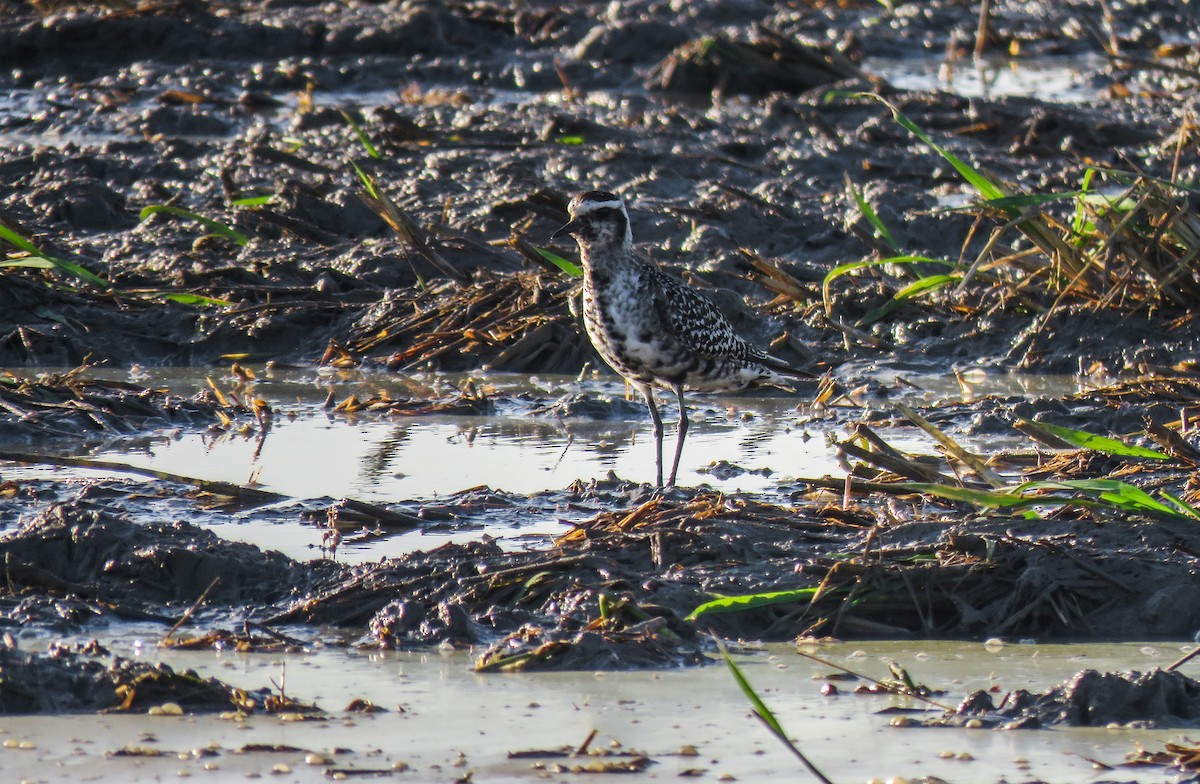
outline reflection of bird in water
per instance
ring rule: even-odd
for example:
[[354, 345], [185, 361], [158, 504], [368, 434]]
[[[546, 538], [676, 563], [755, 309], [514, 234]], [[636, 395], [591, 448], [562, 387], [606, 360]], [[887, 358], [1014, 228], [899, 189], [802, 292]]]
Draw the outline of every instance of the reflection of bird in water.
[[663, 425], [651, 388], [656, 384], [671, 390], [677, 398], [680, 412], [676, 449], [667, 484], [674, 485], [688, 424], [683, 389], [702, 391], [737, 391], [757, 382], [785, 383], [785, 376], [811, 376], [769, 355], [740, 337], [725, 316], [703, 295], [663, 272], [635, 251], [626, 207], [616, 195], [600, 191], [590, 191], [576, 195], [569, 203], [570, 221], [551, 236], [573, 235], [579, 247], [585, 274], [583, 294], [585, 327], [591, 342], [606, 362], [638, 389], [647, 402], [655, 428], [657, 484], [663, 486]]

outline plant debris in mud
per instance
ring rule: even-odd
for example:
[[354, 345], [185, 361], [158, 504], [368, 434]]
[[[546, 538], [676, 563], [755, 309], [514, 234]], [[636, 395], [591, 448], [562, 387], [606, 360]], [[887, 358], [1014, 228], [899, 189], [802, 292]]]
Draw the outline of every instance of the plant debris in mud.
[[8, 443], [20, 440], [40, 440], [50, 437], [72, 438], [131, 435], [153, 428], [176, 426], [203, 427], [224, 427], [251, 414], [257, 417], [260, 424], [269, 424], [270, 409], [248, 400], [245, 404], [214, 389], [215, 395], [206, 391], [189, 398], [127, 382], [87, 378], [88, 366], [81, 366], [68, 372], [29, 378], [9, 372], [0, 373], [0, 436]]
[[[252, 712], [264, 706], [269, 712], [280, 712], [281, 703], [267, 690], [249, 693], [213, 678], [203, 679], [191, 671], [177, 672], [168, 666], [113, 656], [96, 644], [75, 647], [53, 643], [46, 654], [26, 653], [19, 650], [10, 635], [0, 642], [0, 714], [111, 712], [207, 713], [226, 711]], [[313, 709], [309, 706], [291, 706], [288, 710]]]
[[997, 705], [986, 691], [971, 693], [950, 715], [921, 721], [924, 726], [982, 727], [1002, 729], [1031, 729], [1055, 726], [1079, 726], [1100, 727], [1117, 726], [1151, 728], [1200, 727], [1200, 682], [1174, 671], [1156, 669], [1146, 672], [1104, 673], [1089, 669], [1080, 672], [1043, 694], [1019, 690], [1005, 694]]
[[[71, 366], [87, 355], [118, 362], [203, 364], [231, 355], [311, 362], [334, 340], [355, 360], [467, 370], [484, 364], [533, 372], [578, 372], [592, 356], [562, 308], [569, 282], [547, 276], [536, 302], [528, 279], [548, 269], [541, 241], [561, 220], [564, 195], [588, 177], [652, 208], [640, 229], [662, 263], [734, 292], [728, 305], [764, 293], [743, 277], [747, 256], [762, 260], [788, 340], [827, 361], [889, 349], [914, 356], [988, 357], [1057, 368], [1076, 360], [1065, 341], [1093, 343], [1096, 359], [1118, 367], [1141, 340], [1126, 329], [1130, 317], [1180, 355], [1200, 344], [1195, 323], [1178, 321], [1195, 286], [1195, 226], [1186, 209], [1194, 179], [1195, 123], [1180, 106], [1195, 89], [1194, 46], [1163, 42], [1154, 30], [1185, 29], [1195, 20], [1175, 3], [1096, 9], [1074, 5], [998, 8], [980, 42], [1006, 45], [997, 56], [1015, 68], [1036, 54], [1107, 56], [1112, 65], [1090, 66], [1098, 96], [1089, 104], [887, 90], [889, 102], [937, 146], [932, 157], [875, 101], [826, 96], [822, 85], [872, 86], [860, 62], [945, 51], [948, 65], [968, 50], [979, 20], [971, 4], [935, 0], [916, 14], [871, 3], [787, 6], [766, 2], [675, 7], [664, 0], [625, 0], [602, 13], [536, 0], [514, 9], [486, 3], [412, 1], [400, 12], [371, 4], [320, 9], [304, 3], [152, 4], [5, 2], [0, 7], [0, 129], [8, 141], [0, 152], [0, 363]], [[958, 196], [967, 169], [984, 188], [982, 206], [968, 214], [938, 212], [938, 198]], [[678, 101], [658, 89], [699, 91], [700, 100]], [[1103, 41], [1077, 32], [1094, 26], [1110, 31]], [[493, 289], [503, 303], [475, 310]]]

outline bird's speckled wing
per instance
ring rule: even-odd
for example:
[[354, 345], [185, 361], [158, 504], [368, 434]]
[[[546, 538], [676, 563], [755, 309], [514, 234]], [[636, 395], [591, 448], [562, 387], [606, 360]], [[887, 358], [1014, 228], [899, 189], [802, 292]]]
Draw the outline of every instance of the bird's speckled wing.
[[737, 335], [729, 321], [713, 303], [678, 280], [651, 267], [655, 302], [661, 321], [677, 340], [701, 356], [712, 358], [729, 358], [756, 361], [764, 359], [767, 355]]

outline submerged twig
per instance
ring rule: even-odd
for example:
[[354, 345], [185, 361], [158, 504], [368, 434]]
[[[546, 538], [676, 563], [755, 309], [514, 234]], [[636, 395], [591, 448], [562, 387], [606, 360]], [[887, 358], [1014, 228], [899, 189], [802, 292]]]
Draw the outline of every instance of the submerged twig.
[[193, 477], [122, 463], [59, 455], [42, 455], [5, 451], [0, 451], [0, 462], [11, 462], [26, 465], [55, 465], [126, 473], [192, 485], [203, 491], [230, 497], [236, 500], [259, 504], [271, 503], [287, 499], [285, 495], [242, 485]]

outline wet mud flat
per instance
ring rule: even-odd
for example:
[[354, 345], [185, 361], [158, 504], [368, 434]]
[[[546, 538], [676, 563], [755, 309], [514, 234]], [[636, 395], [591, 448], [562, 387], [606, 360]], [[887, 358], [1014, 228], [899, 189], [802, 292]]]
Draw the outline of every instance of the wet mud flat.
[[[1194, 44], [1165, 40], [1160, 30], [1189, 30], [1190, 12], [1169, 2], [1109, 10], [997, 5], [986, 51], [1019, 69], [1022, 58], [1094, 56], [1085, 78], [1096, 98], [1086, 103], [896, 91], [866, 65], [874, 58], [942, 58], [962, 69], [979, 25], [974, 9], [955, 3], [780, 9], [769, 2], [673, 9], [653, 0], [612, 5], [603, 16], [554, 4], [423, 3], [329, 10], [308, 3], [148, 4], [128, 9], [8, 1], [0, 25], [0, 134], [0, 217], [20, 240], [9, 249], [43, 261], [3, 269], [0, 364], [74, 366], [86, 357], [123, 364], [210, 364], [228, 356], [309, 364], [318, 359], [410, 369], [576, 372], [595, 358], [569, 315], [570, 279], [536, 250], [565, 219], [566, 197], [579, 188], [603, 185], [632, 201], [636, 234], [659, 262], [715, 293], [740, 327], [787, 359], [824, 369], [850, 358], [990, 362], [1044, 369], [1121, 371], [1194, 353], [1198, 341], [1186, 309], [1191, 285], [1170, 267], [1191, 248], [1152, 247], [1146, 268], [1069, 264], [1043, 230], [988, 233], [1014, 218], [1009, 205], [949, 213], [938, 208], [970, 199], [973, 187], [863, 91], [885, 98], [951, 153], [988, 173], [1017, 196], [1125, 188], [1140, 175], [1182, 185], [1195, 180], [1195, 153], [1182, 107], [1194, 90]], [[1122, 233], [1176, 213], [1166, 204], [1096, 222], [1116, 247], [1140, 240]], [[885, 257], [911, 259], [826, 280], [836, 265]], [[1048, 199], [1049, 232], [1071, 216], [1070, 201]], [[1108, 29], [1111, 58], [1098, 61], [1094, 29]], [[944, 264], [961, 264], [952, 287], [936, 279]]]

